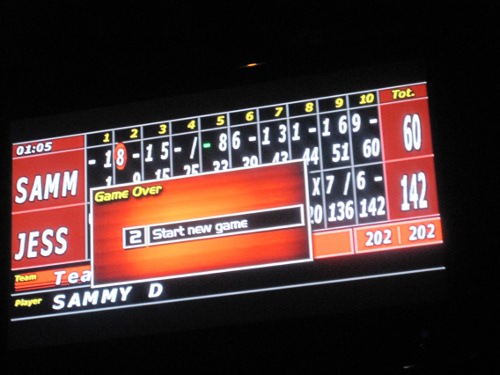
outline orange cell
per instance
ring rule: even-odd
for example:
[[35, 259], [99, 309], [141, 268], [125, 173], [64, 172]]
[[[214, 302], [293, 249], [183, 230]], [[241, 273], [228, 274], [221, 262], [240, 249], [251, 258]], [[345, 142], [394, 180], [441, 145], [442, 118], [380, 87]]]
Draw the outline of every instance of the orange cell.
[[313, 240], [314, 258], [322, 258], [343, 255], [353, 254], [352, 233], [352, 229], [346, 229], [342, 230], [338, 230], [333, 232], [325, 232], [313, 233]]
[[360, 228], [355, 229], [356, 247], [357, 252], [366, 252], [387, 250], [391, 249], [415, 247], [434, 244], [443, 243], [440, 217], [424, 219], [416, 220], [412, 220], [384, 225], [378, 225]]
[[430, 219], [413, 221], [400, 225], [402, 246], [419, 246], [438, 243], [442, 243], [443, 242], [441, 221], [439, 217]]
[[366, 227], [355, 229], [356, 249], [358, 252], [373, 251], [385, 250], [401, 246], [400, 245], [400, 240], [398, 235], [397, 224], [391, 224], [387, 225], [382, 225]]

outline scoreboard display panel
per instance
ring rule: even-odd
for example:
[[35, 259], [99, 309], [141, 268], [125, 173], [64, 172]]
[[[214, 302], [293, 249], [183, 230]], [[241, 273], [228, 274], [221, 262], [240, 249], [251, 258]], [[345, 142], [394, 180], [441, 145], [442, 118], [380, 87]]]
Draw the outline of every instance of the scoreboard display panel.
[[[370, 280], [443, 271], [440, 254], [443, 237], [437, 188], [427, 82], [405, 78], [384, 84], [385, 80], [337, 85], [335, 80], [322, 79], [317, 92], [313, 83], [288, 86], [274, 95], [269, 85], [252, 87], [241, 104], [233, 97], [217, 101], [217, 95], [208, 95], [203, 102], [189, 98], [147, 111], [146, 121], [130, 123], [126, 120], [94, 121], [92, 130], [55, 127], [50, 136], [31, 139], [28, 133], [13, 135], [12, 153], [10, 330], [14, 343], [19, 333], [46, 326], [56, 327], [60, 319], [82, 319], [93, 314], [144, 313], [154, 309], [158, 326], [173, 327], [189, 326], [189, 319], [202, 320], [204, 303], [216, 300], [224, 316], [236, 298], [257, 298], [285, 291], [295, 293], [343, 286], [358, 280]], [[182, 314], [183, 308], [196, 301], [197, 313]], [[331, 305], [343, 304], [332, 297]]]

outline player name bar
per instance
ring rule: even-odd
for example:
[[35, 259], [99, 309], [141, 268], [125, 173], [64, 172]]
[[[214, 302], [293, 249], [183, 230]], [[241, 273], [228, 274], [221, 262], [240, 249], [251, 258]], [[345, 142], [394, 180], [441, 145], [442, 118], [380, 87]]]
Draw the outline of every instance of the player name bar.
[[280, 229], [303, 226], [305, 225], [304, 214], [304, 204], [277, 208], [268, 210], [254, 211], [222, 216], [205, 218], [188, 221], [165, 223], [139, 227], [123, 228], [123, 248], [128, 249], [156, 245], [218, 237]]

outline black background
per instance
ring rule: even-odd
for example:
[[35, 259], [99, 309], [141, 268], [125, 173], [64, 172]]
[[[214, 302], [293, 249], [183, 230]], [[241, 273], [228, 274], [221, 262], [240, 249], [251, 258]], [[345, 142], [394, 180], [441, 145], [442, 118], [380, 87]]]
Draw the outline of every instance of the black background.
[[[382, 308], [333, 317], [344, 321], [332, 323], [332, 317], [323, 317], [202, 330], [141, 338], [115, 340], [10, 353], [2, 349], [2, 373], [31, 370], [40, 373], [87, 372], [114, 373], [129, 371], [133, 373], [200, 372], [313, 372], [444, 373], [494, 373], [500, 356], [496, 304], [498, 293], [498, 202], [497, 109], [498, 95], [498, 10], [493, 2], [358, 2], [277, 2], [197, 2], [101, 1], [14, 2], [1, 8], [2, 64], [1, 88], [2, 154], [2, 196], [9, 195], [7, 124], [15, 120], [140, 101], [318, 73], [368, 67], [379, 64], [419, 60], [426, 66], [431, 93], [432, 125], [435, 133], [440, 187], [449, 246], [446, 258], [450, 290], [445, 302]], [[8, 242], [2, 240], [2, 271], [8, 271]], [[5, 318], [6, 296], [2, 293], [2, 343], [5, 347]], [[261, 63], [255, 69], [241, 67], [251, 62]], [[8, 212], [7, 199], [2, 199], [2, 212]], [[8, 278], [2, 275], [3, 292]], [[10, 236], [2, 227], [2, 239]]]

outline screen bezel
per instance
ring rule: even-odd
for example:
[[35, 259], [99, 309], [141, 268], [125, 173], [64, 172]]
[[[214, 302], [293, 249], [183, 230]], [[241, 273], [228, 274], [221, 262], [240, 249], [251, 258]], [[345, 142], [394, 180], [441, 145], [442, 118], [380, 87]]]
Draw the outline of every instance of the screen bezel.
[[[118, 337], [150, 336], [163, 332], [183, 332], [218, 327], [223, 330], [229, 326], [240, 327], [258, 322], [278, 322], [314, 316], [342, 316], [346, 314], [400, 306], [412, 306], [442, 299], [445, 294], [446, 275], [441, 273], [437, 275], [420, 274], [399, 278], [397, 286], [391, 278], [376, 280], [348, 280], [350, 293], [337, 285], [330, 285], [299, 291], [294, 289], [274, 292], [269, 295], [230, 296], [227, 300], [215, 298], [209, 300], [188, 302], [193, 306], [201, 305], [207, 311], [220, 312], [212, 314], [203, 313], [197, 319], [173, 325], [166, 323], [164, 327], [151, 326], [151, 321], [159, 321], [162, 314], [155, 306], [143, 310], [135, 309], [126, 313], [120, 310], [78, 315], [78, 324], [72, 315], [43, 324], [45, 332], [30, 342], [29, 346], [41, 347], [82, 342], [107, 340]], [[403, 64], [395, 66], [309, 77], [283, 81], [279, 83], [269, 82], [250, 87], [240, 87], [213, 92], [125, 105], [112, 108], [103, 108], [36, 119], [23, 120], [12, 123], [9, 132], [9, 142], [19, 142], [29, 132], [31, 139], [39, 139], [85, 132], [154, 121], [158, 121], [158, 108], [176, 106], [171, 117], [181, 117], [190, 112], [189, 107], [196, 102], [197, 113], [214, 113], [229, 108], [244, 108], [263, 103], [274, 103], [277, 95], [283, 102], [324, 95], [330, 92], [329, 82], [336, 82], [338, 92], [345, 90], [349, 92], [381, 86], [386, 87], [414, 81], [425, 81], [425, 75], [420, 67]], [[448, 238], [446, 224], [447, 217], [443, 214], [445, 243], [436, 251], [435, 247], [423, 247], [410, 253], [396, 250], [380, 254], [365, 254], [363, 262], [350, 259], [337, 259], [329, 261], [340, 263], [346, 269], [365, 266], [371, 262], [410, 263], [427, 259], [443, 265]], [[442, 182], [439, 150], [442, 140], [435, 136], [435, 127], [431, 107], [431, 128], [436, 156], [435, 162], [440, 206], [443, 199], [440, 189]], [[342, 306], [332, 305], [320, 298], [325, 293], [347, 302]], [[187, 315], [198, 309], [190, 306], [174, 306], [174, 314]], [[59, 323], [75, 332], [71, 337], [56, 328]], [[38, 321], [23, 323], [27, 332], [38, 326]], [[245, 99], [236, 107], [232, 103], [241, 97], [242, 92]], [[256, 311], [255, 306], [267, 305], [264, 313]], [[106, 329], [92, 324], [95, 320], [105, 323]], [[432, 104], [432, 81], [429, 85], [430, 106]], [[145, 310], [150, 310], [144, 324], [137, 323], [144, 320]], [[412, 290], [411, 295], [404, 294], [408, 290]], [[434, 288], [422, 288], [423, 284]], [[133, 322], [123, 326], [123, 322]], [[304, 308], [297, 309], [298, 304]]]

